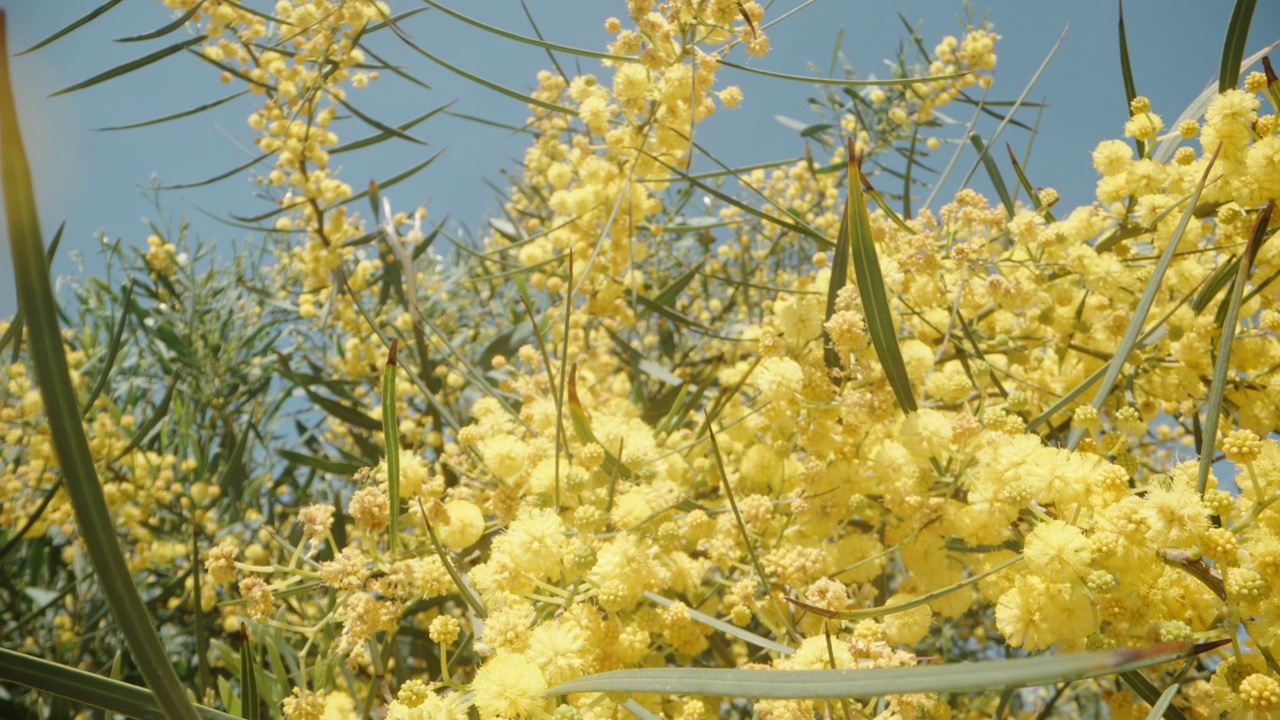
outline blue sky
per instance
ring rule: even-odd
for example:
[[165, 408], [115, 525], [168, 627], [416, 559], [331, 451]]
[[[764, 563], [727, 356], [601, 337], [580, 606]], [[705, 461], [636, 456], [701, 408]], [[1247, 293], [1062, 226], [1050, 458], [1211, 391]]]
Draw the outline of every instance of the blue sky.
[[[132, 131], [95, 133], [94, 128], [136, 122], [196, 106], [231, 92], [196, 58], [180, 54], [130, 76], [65, 96], [48, 97], [49, 93], [185, 37], [177, 34], [157, 41], [126, 43], [113, 41], [163, 26], [172, 17], [160, 2], [127, 0], [93, 23], [39, 51], [13, 60], [24, 132], [33, 163], [43, 228], [48, 236], [64, 220], [66, 229], [55, 274], [73, 274], [72, 254], [81, 253], [90, 272], [98, 267], [94, 236], [99, 230], [139, 245], [149, 232], [143, 218], [172, 226], [185, 218], [195, 236], [227, 242], [244, 234], [206, 215], [253, 214], [269, 210], [242, 173], [212, 186], [162, 193], [163, 217], [143, 190], [155, 175], [161, 183], [188, 183], [216, 175], [250, 158], [253, 134], [244, 122], [251, 109], [249, 96], [176, 123]], [[1028, 98], [1048, 103], [1027, 172], [1035, 184], [1055, 186], [1071, 205], [1090, 201], [1095, 178], [1088, 153], [1100, 139], [1119, 136], [1126, 114], [1118, 60], [1115, 1], [1048, 2], [974, 2], [975, 14], [991, 18], [1000, 36], [994, 97], [1016, 98], [1065, 29], [1064, 44]], [[430, 169], [387, 192], [401, 209], [427, 202], [431, 217], [478, 228], [497, 205], [486, 179], [501, 186], [500, 169], [514, 170], [524, 147], [523, 136], [453, 118], [436, 117], [413, 131], [433, 147], [389, 143], [361, 158], [345, 156], [342, 177], [358, 188], [411, 166], [442, 147], [447, 151]], [[817, 0], [768, 30], [775, 50], [753, 66], [780, 72], [807, 75], [810, 63], [826, 70], [838, 28], [845, 27], [843, 51], [860, 73], [886, 75], [883, 60], [893, 55], [904, 34], [897, 12], [920, 26], [929, 47], [945, 34], [960, 34], [961, 3], [938, 0], [865, 1]], [[1170, 122], [1216, 74], [1231, 3], [1190, 0], [1129, 0], [1126, 19], [1137, 87]], [[736, 112], [719, 111], [700, 132], [715, 153], [735, 165], [798, 156], [804, 145], [775, 115], [812, 120], [804, 99], [814, 94], [814, 86], [744, 75], [725, 68], [719, 82], [742, 86], [747, 98]], [[383, 34], [374, 47], [433, 86], [430, 92], [403, 83], [383, 82], [349, 97], [357, 106], [387, 122], [401, 122], [454, 99], [453, 111], [519, 125], [528, 113], [521, 103], [456, 78]], [[517, 90], [530, 90], [537, 70], [550, 65], [543, 51], [511, 44], [429, 10], [404, 25], [416, 42], [465, 69]], [[609, 39], [602, 26], [606, 16], [625, 14], [622, 0], [528, 0], [528, 9], [548, 40], [599, 50]], [[9, 15], [9, 47], [23, 49], [97, 6], [101, 0], [0, 0]], [[452, 0], [452, 8], [522, 34], [531, 32], [518, 2], [492, 0]], [[1248, 51], [1280, 39], [1280, 3], [1259, 3]], [[10, 316], [16, 307], [7, 237], [0, 237], [0, 317]], [[595, 61], [561, 58], [567, 71], [597, 72]], [[802, 4], [798, 0], [778, 0], [766, 20]], [[418, 7], [417, 1], [389, 0], [395, 12]], [[1021, 154], [1026, 135], [1006, 136]], [[369, 134], [352, 126], [344, 141]]]

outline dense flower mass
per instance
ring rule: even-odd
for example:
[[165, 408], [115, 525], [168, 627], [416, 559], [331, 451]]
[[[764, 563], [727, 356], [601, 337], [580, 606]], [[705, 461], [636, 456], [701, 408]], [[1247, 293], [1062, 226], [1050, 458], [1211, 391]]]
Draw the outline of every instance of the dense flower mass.
[[[165, 2], [203, 32], [202, 56], [259, 99], [248, 122], [271, 169], [256, 179], [277, 204], [270, 220], [282, 246], [266, 298], [302, 328], [277, 369], [326, 419], [296, 426], [299, 446], [276, 457], [237, 450], [236, 414], [214, 413], [224, 443], [214, 452], [137, 433], [142, 395], [106, 392], [85, 413], [107, 495], [139, 578], [182, 563], [188, 579], [167, 610], [195, 608], [238, 643], [241, 622], [267, 645], [276, 690], [264, 696], [290, 718], [617, 718], [639, 710], [687, 720], [746, 711], [729, 697], [588, 693], [547, 696], [554, 686], [606, 670], [676, 666], [801, 670], [884, 667], [1229, 640], [1192, 661], [1143, 670], [1156, 688], [1182, 683], [1174, 704], [1190, 717], [1264, 718], [1280, 712], [1280, 456], [1280, 296], [1270, 284], [1279, 274], [1280, 126], [1263, 105], [1280, 97], [1280, 81], [1256, 72], [1171, 127], [1145, 97], [1133, 98], [1128, 122], [1093, 150], [1096, 202], [1064, 209], [1054, 189], [1025, 187], [1026, 201], [962, 189], [941, 206], [898, 213], [872, 168], [880, 156], [946, 142], [938, 110], [993, 86], [998, 34], [972, 22], [884, 84], [849, 82], [826, 131], [845, 136], [798, 161], [694, 176], [702, 121], [750, 101], [722, 76], [770, 49], [764, 6], [756, 1], [628, 0], [626, 17], [604, 21], [612, 40], [594, 73], [538, 72], [524, 129], [532, 137], [502, 212], [456, 272], [429, 254], [424, 210], [398, 214], [375, 200], [373, 225], [347, 207], [354, 195], [330, 161], [341, 122], [354, 121], [346, 93], [378, 78], [362, 39], [392, 16], [384, 2], [277, 2], [270, 16], [232, 2]], [[57, 465], [28, 367], [16, 361], [0, 373], [0, 419], [5, 433], [0, 524], [78, 558], [72, 510], [56, 493]], [[850, 718], [988, 717], [1006, 709], [992, 697], [919, 693], [839, 701]], [[1125, 686], [1098, 679], [1073, 683], [1052, 700], [1069, 713], [1106, 704], [1112, 717], [1144, 717], [1150, 708]], [[157, 234], [142, 257], [155, 301], [180, 305], [187, 257]], [[757, 701], [760, 718], [827, 717], [838, 704], [803, 698]], [[86, 396], [102, 339], [67, 337]], [[240, 655], [219, 639], [211, 665], [244, 688]], [[85, 615], [51, 609], [66, 645]], [[237, 484], [210, 483], [205, 469], [216, 460]], [[391, 337], [401, 342], [400, 363], [386, 365]], [[1037, 698], [1007, 699], [1029, 718]]]

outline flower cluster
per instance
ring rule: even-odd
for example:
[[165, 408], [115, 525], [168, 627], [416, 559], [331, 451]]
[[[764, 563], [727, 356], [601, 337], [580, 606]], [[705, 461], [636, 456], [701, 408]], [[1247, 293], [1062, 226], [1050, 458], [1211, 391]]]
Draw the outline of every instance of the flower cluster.
[[[273, 23], [235, 3], [182, 3], [209, 38], [202, 53], [264, 98], [249, 120], [273, 166], [259, 182], [280, 192], [276, 229], [291, 239], [277, 274], [299, 320], [325, 331], [305, 372], [282, 362], [282, 373], [330, 416], [287, 456], [315, 471], [304, 485], [256, 477], [269, 512], [249, 511], [225, 530], [208, 511], [223, 491], [210, 483], [182, 484], [205, 456], [158, 452], [130, 439], [138, 420], [102, 399], [90, 421], [95, 453], [110, 470], [106, 496], [131, 542], [136, 573], [190, 557], [190, 547], [149, 533], [158, 507], [188, 511], [204, 532], [200, 603], [229, 635], [244, 625], [289, 648], [273, 696], [287, 718], [617, 718], [636, 707], [673, 719], [723, 716], [718, 698], [547, 692], [563, 682], [614, 669], [695, 665], [784, 670], [915, 666], [930, 657], [945, 661], [1224, 640], [1230, 645], [1178, 668], [1151, 668], [1156, 686], [1182, 685], [1175, 704], [1192, 717], [1264, 718], [1280, 711], [1280, 446], [1280, 296], [1267, 286], [1280, 272], [1272, 209], [1280, 197], [1280, 125], [1260, 108], [1280, 84], [1259, 73], [1212, 99], [1203, 113], [1169, 130], [1146, 98], [1134, 98], [1123, 135], [1095, 147], [1096, 202], [1068, 210], [1051, 187], [996, 204], [967, 187], [940, 206], [897, 215], [840, 145], [796, 163], [727, 174], [751, 192], [747, 201], [691, 176], [699, 122], [744, 98], [719, 78], [736, 51], [757, 59], [770, 49], [761, 3], [629, 0], [598, 74], [538, 73], [523, 170], [461, 284], [487, 308], [456, 307], [436, 265], [418, 261], [425, 213], [383, 213], [372, 258], [349, 247], [367, 233], [329, 164], [343, 89], [370, 81], [356, 38], [388, 14], [381, 2], [277, 2]], [[934, 124], [937, 109], [993, 82], [995, 33], [971, 23], [892, 84], [859, 92], [838, 123], [855, 155], [874, 157]], [[0, 523], [12, 527], [54, 486], [56, 466], [26, 367], [6, 367], [0, 414], [6, 433]], [[990, 698], [921, 693], [842, 702], [844, 712], [866, 717], [984, 717], [1001, 711]], [[851, 182], [881, 201], [866, 221], [883, 288], [850, 269]], [[1128, 692], [1092, 680], [1068, 686], [1055, 701], [1067, 712], [1106, 702], [1113, 717], [1143, 717], [1150, 709]], [[391, 370], [400, 447], [388, 447], [373, 379], [386, 363], [385, 336], [413, 346]], [[825, 709], [815, 700], [768, 700], [753, 706], [760, 718], [809, 718]], [[177, 248], [156, 237], [144, 261], [157, 282], [181, 273]], [[26, 530], [29, 538], [72, 535], [70, 509], [57, 503]], [[692, 191], [706, 192], [706, 209], [688, 210]], [[1203, 431], [1206, 411], [1223, 424], [1216, 436]]]

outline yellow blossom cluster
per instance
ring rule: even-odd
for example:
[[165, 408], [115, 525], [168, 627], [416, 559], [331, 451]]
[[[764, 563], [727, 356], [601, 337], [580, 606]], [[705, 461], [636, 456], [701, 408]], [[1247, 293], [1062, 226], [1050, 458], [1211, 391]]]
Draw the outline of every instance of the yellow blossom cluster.
[[[365, 83], [354, 38], [388, 11], [375, 2], [277, 2], [275, 24], [235, 4], [210, 0], [193, 14], [209, 38], [203, 56], [243, 76], [266, 99], [250, 120], [274, 166], [261, 182], [282, 192], [277, 230], [302, 235], [284, 256], [302, 320], [323, 320], [334, 383], [350, 402], [320, 438], [363, 465], [351, 482], [307, 498], [281, 493], [279, 509], [203, 546], [202, 609], [219, 602], [221, 626], [299, 639], [281, 704], [286, 718], [356, 717], [347, 693], [389, 718], [618, 718], [629, 701], [665, 718], [719, 717], [717, 698], [546, 693], [559, 683], [615, 669], [694, 665], [783, 670], [917, 666], [921, 661], [1223, 641], [1211, 660], [1149, 670], [1157, 684], [1184, 686], [1175, 702], [1187, 714], [1255, 719], [1280, 713], [1280, 444], [1280, 296], [1269, 285], [1280, 273], [1274, 205], [1280, 198], [1280, 126], [1261, 111], [1266, 76], [1216, 95], [1202, 115], [1169, 130], [1146, 98], [1134, 98], [1122, 135], [1095, 147], [1096, 203], [1059, 209], [1055, 190], [994, 204], [973, 188], [902, 218], [883, 204], [866, 219], [882, 289], [849, 267], [844, 241], [860, 231], [849, 184], [864, 184], [848, 152], [736, 174], [751, 200], [723, 201], [696, 222], [671, 208], [691, 166], [697, 123], [744, 98], [716, 77], [737, 47], [756, 58], [770, 49], [759, 2], [628, 0], [628, 20], [606, 20], [613, 38], [599, 75], [538, 74], [522, 174], [470, 280], [515, 285], [492, 295], [525, 304], [530, 317], [464, 309], [429, 317], [417, 303], [441, 289], [430, 272], [401, 267], [404, 288], [377, 287], [423, 239], [421, 212], [385, 216], [379, 258], [362, 258], [343, 245], [365, 234], [328, 162], [342, 82]], [[188, 461], [139, 447], [124, 432], [137, 421], [103, 401], [90, 422], [95, 454], [112, 468], [103, 490], [134, 547], [134, 571], [189, 557], [189, 547], [151, 537], [156, 508], [201, 509], [219, 489], [181, 485]], [[855, 155], [877, 154], [973, 86], [990, 86], [996, 34], [973, 26], [962, 39], [946, 37], [910, 84], [864, 97], [892, 127], [841, 124]], [[7, 435], [0, 521], [11, 527], [54, 485], [56, 467], [25, 366], [7, 366], [0, 413]], [[921, 693], [842, 702], [845, 711], [868, 717], [986, 717], [1000, 711], [986, 698]], [[373, 437], [382, 401], [370, 381], [387, 363], [384, 334], [414, 343], [416, 355], [391, 371], [400, 448]], [[520, 328], [461, 328], [463, 337], [490, 341], [480, 368], [439, 330], [457, 319], [519, 322]], [[1120, 718], [1145, 712], [1130, 693], [1086, 682], [1062, 692], [1064, 707], [1090, 692]], [[761, 718], [809, 718], [826, 710], [814, 700], [766, 700], [753, 707]], [[55, 504], [28, 531], [31, 536], [72, 532], [68, 509]], [[145, 261], [159, 273], [175, 261], [174, 248], [153, 242]], [[397, 452], [399, 477], [369, 455]], [[1207, 412], [1224, 425], [1218, 435], [1202, 430]]]

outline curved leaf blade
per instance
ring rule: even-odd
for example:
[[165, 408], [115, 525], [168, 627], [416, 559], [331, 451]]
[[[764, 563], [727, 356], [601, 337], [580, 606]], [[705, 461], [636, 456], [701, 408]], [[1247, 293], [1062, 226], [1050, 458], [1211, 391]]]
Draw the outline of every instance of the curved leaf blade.
[[166, 47], [136, 59], [109, 69], [85, 80], [52, 93], [51, 98], [93, 86], [128, 73], [154, 63], [167, 57], [204, 42], [204, 37], [196, 37]]
[[0, 151], [4, 198], [19, 304], [27, 320], [30, 354], [52, 438], [79, 529], [96, 574], [100, 589], [145, 681], [154, 690], [167, 718], [193, 720], [198, 717], [168, 658], [125, 561], [80, 418], [80, 408], [70, 376], [41, 234], [30, 170], [20, 131], [9, 67], [5, 14], [0, 10]]
[[849, 151], [848, 197], [846, 206], [848, 242], [851, 249], [856, 284], [858, 288], [868, 329], [876, 354], [894, 394], [905, 413], [916, 412], [917, 405], [898, 342], [895, 321], [885, 288], [872, 235], [863, 187], [861, 170], [853, 159], [852, 139], [848, 141]]
[[705, 668], [650, 668], [613, 671], [572, 680], [548, 689], [548, 696], [593, 692], [680, 694], [767, 699], [833, 699], [874, 697], [910, 693], [972, 693], [1043, 685], [1110, 675], [1192, 657], [1228, 643], [1226, 639], [1192, 646], [1178, 642], [1147, 648], [965, 663], [888, 668], [789, 671]]

